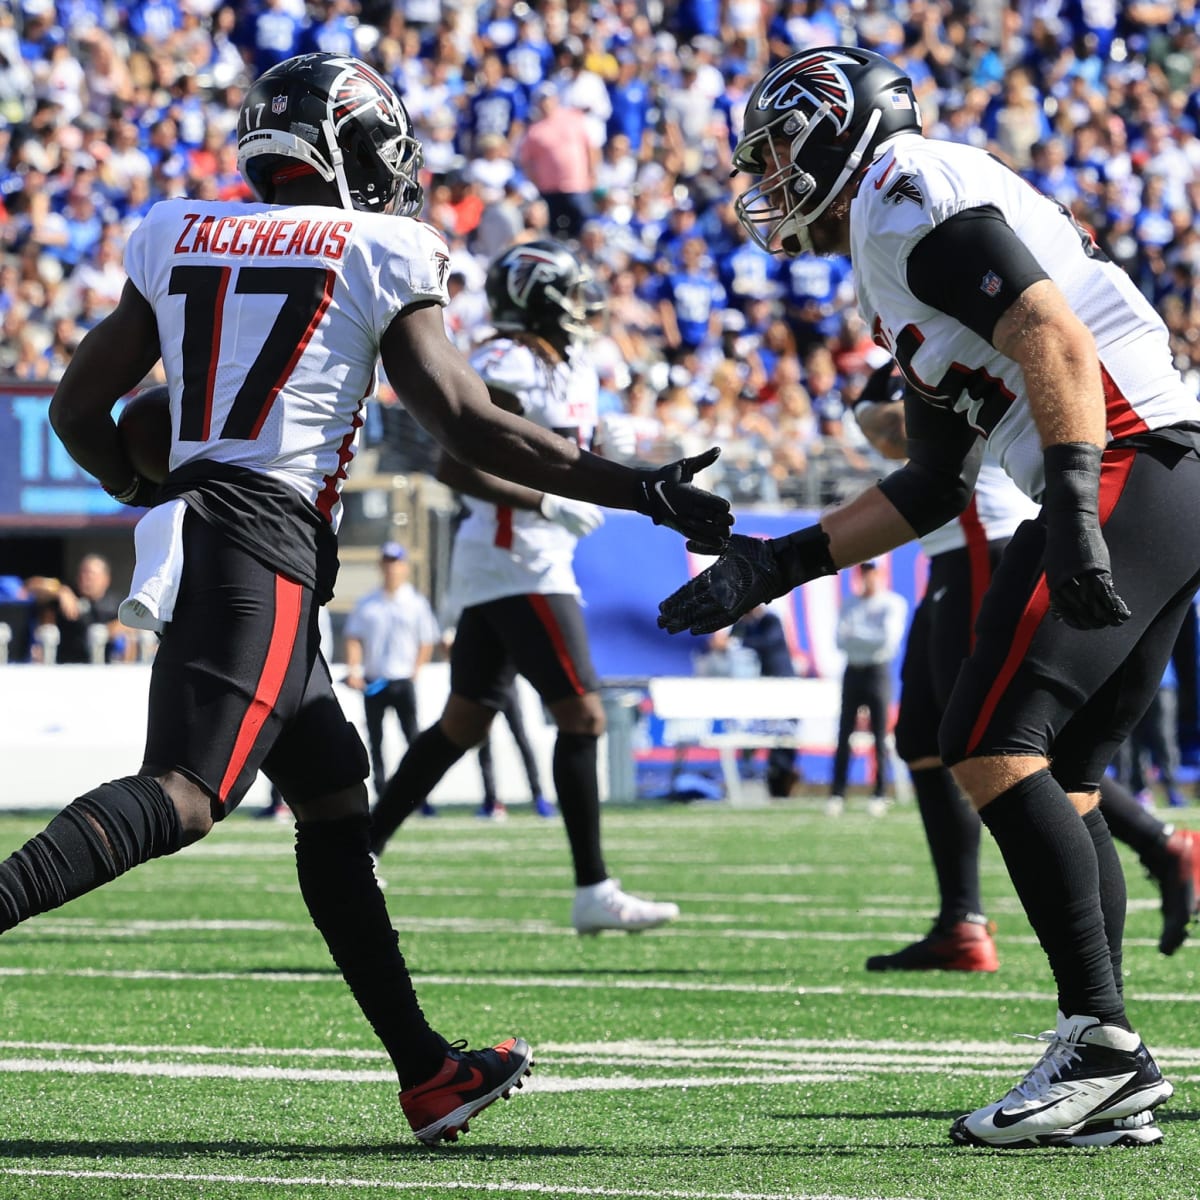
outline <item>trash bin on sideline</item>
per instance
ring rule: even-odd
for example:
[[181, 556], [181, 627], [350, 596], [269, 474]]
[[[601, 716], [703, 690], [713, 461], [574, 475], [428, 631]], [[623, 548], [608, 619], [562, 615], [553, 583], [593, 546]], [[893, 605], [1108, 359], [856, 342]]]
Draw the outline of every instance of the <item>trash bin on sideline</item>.
[[634, 745], [638, 711], [645, 691], [622, 684], [601, 685], [600, 694], [607, 724], [606, 747], [607, 787], [603, 794], [603, 800], [628, 803], [637, 799]]

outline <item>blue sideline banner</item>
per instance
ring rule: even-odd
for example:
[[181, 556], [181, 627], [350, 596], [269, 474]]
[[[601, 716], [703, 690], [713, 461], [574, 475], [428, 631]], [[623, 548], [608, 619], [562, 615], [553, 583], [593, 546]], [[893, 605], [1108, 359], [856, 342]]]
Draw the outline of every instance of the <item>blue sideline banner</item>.
[[49, 403], [54, 387], [46, 384], [0, 383], [0, 528], [28, 530], [36, 529], [77, 528], [98, 525], [132, 525], [141, 514], [121, 505], [110, 497], [72, 460], [49, 425]]

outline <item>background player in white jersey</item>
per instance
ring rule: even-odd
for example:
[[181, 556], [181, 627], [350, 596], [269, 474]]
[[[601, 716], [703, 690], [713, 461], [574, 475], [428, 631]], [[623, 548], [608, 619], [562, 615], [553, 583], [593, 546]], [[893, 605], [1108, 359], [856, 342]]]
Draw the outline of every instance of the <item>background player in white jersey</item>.
[[[579, 933], [653, 928], [678, 916], [676, 904], [650, 901], [625, 893], [607, 873], [601, 843], [597, 748], [605, 723], [572, 564], [577, 540], [597, 528], [604, 518], [598, 508], [513, 483], [444, 455], [438, 477], [467, 497], [468, 513], [456, 533], [449, 590], [461, 612], [451, 656], [451, 693], [440, 719], [414, 741], [372, 812], [372, 849], [377, 852], [459, 758], [484, 739], [517, 672], [530, 680], [558, 725], [552, 774], [573, 858], [576, 888], [571, 920]], [[598, 378], [580, 343], [589, 335], [587, 291], [591, 276], [564, 244], [550, 239], [509, 246], [488, 267], [486, 291], [497, 336], [483, 344], [471, 358], [497, 407], [520, 413], [574, 446], [590, 447], [597, 427]]]
[[663, 603], [659, 621], [673, 631], [711, 632], [763, 600], [931, 531], [961, 511], [970, 498], [984, 442], [1024, 493], [1042, 505], [1037, 521], [1021, 525], [1002, 557], [977, 620], [975, 645], [960, 672], [940, 730], [940, 752], [994, 836], [1056, 979], [1060, 1012], [1045, 1055], [1011, 1093], [952, 1123], [952, 1139], [992, 1145], [1149, 1143], [1162, 1138], [1151, 1110], [1173, 1093], [1126, 1017], [1120, 968], [1126, 894], [1120, 862], [1097, 804], [1099, 779], [1157, 685], [1200, 576], [1200, 438], [1196, 402], [1173, 367], [1163, 323], [1137, 289], [1063, 210], [985, 152], [923, 138], [911, 82], [893, 63], [871, 52], [841, 46], [806, 50], [775, 65], [751, 93], [734, 165], [755, 177], [736, 205], [757, 242], [775, 251], [850, 249], [861, 311], [876, 341], [893, 352], [915, 397], [906, 407], [908, 463], [812, 527], [768, 543], [736, 536], [718, 562]]
[[[985, 453], [970, 502], [960, 516], [918, 539], [930, 563], [926, 587], [909, 629], [901, 672], [902, 687], [896, 731], [896, 751], [908, 766], [937, 881], [940, 907], [929, 934], [897, 951], [868, 957], [867, 970], [997, 970], [999, 961], [982, 900], [979, 869], [981, 821], [939, 756], [938, 730], [961, 665], [973, 645], [975, 618], [1000, 556], [1022, 520], [1035, 519], [1038, 509]], [[1100, 782], [1100, 809], [1114, 836], [1132, 847], [1161, 891], [1163, 926], [1159, 950], [1169, 956], [1182, 944], [1200, 901], [1200, 839], [1190, 831], [1173, 828], [1139, 805], [1127, 789], [1106, 776]], [[873, 372], [854, 410], [860, 428], [883, 457], [901, 461], [907, 457], [903, 379], [892, 361]]]
[[[369, 854], [366, 752], [337, 704], [319, 647], [317, 610], [332, 594], [340, 495], [379, 358], [408, 407], [454, 454], [483, 468], [615, 507], [642, 508], [653, 516], [720, 542], [728, 525], [727, 504], [685, 483], [700, 462], [677, 464], [654, 477], [610, 464], [492, 405], [481, 382], [446, 338], [441, 315], [449, 257], [436, 233], [410, 217], [420, 208], [420, 149], [398, 97], [373, 72], [353, 58], [322, 54], [290, 59], [264, 74], [248, 91], [239, 114], [239, 165], [262, 202], [242, 205], [177, 200], [156, 205], [131, 235], [126, 256], [127, 282], [117, 309], [84, 338], [52, 399], [50, 420], [72, 456], [123, 503], [158, 504], [138, 525], [141, 616], [165, 626], [152, 670], [146, 748], [140, 771], [80, 796], [0, 867], [0, 930], [72, 899], [139, 864], [200, 839], [238, 803], [261, 767], [295, 813], [297, 868], [303, 900], [352, 992], [395, 1064], [404, 1114], [421, 1141], [453, 1140], [473, 1115], [521, 1081], [532, 1065], [529, 1045], [518, 1037], [476, 1052], [449, 1045], [423, 1015], [373, 873]], [[115, 402], [143, 379], [161, 356], [171, 394], [170, 476], [158, 490], [136, 474], [110, 414]]]

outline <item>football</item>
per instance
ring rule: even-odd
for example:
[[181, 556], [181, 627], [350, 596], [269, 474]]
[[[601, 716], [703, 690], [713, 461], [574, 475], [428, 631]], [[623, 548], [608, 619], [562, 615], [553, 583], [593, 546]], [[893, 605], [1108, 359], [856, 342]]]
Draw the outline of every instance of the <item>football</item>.
[[136, 471], [151, 482], [161, 483], [168, 475], [171, 443], [171, 419], [167, 386], [155, 386], [136, 393], [126, 402], [117, 419], [118, 430], [127, 453]]

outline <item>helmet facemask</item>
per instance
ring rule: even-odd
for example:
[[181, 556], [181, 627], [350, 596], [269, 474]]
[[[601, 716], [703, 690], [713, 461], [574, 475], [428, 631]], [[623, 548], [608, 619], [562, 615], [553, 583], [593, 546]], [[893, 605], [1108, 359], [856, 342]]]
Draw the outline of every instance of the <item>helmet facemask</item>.
[[[848, 156], [833, 156], [816, 144], [805, 154], [805, 147], [815, 135], [823, 132], [822, 124], [833, 125], [832, 138], [838, 137], [830, 103], [824, 102], [810, 115], [797, 108], [784, 113], [740, 140], [733, 155], [734, 168], [760, 177], [735, 200], [735, 212], [755, 243], [771, 254], [809, 252], [814, 248], [807, 227], [822, 216], [863, 165], [882, 115], [877, 108], [870, 113], [858, 140]], [[840, 169], [832, 179], [828, 178], [840, 163]], [[822, 158], [832, 159], [828, 165], [821, 162]], [[800, 165], [807, 160], [811, 170]]]

